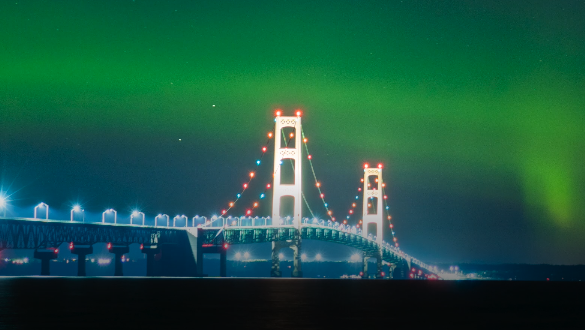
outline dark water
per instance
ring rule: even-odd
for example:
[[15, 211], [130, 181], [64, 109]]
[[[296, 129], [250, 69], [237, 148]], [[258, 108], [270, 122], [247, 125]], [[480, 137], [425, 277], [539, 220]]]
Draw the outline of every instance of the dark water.
[[225, 329], [343, 329], [382, 328], [417, 329], [424, 325], [442, 327], [475, 329], [514, 328], [585, 328], [585, 286], [582, 282], [420, 281], [293, 279], [152, 278], [5, 277], [0, 279], [0, 326], [7, 328], [67, 328], [76, 327], [105, 329], [132, 328], [156, 328], [163, 329], [179, 327]]

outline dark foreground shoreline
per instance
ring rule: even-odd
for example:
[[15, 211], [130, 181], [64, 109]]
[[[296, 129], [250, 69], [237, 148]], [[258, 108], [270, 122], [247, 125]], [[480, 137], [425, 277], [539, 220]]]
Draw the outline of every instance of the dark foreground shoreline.
[[165, 328], [182, 326], [191, 328], [238, 329], [323, 329], [402, 328], [417, 329], [424, 325], [466, 329], [539, 328], [551, 329], [568, 328], [585, 328], [585, 282], [463, 281], [420, 281], [305, 279], [182, 278], [46, 277], [0, 277], [0, 327], [70, 328], [74, 327], [110, 329], [129, 328]]

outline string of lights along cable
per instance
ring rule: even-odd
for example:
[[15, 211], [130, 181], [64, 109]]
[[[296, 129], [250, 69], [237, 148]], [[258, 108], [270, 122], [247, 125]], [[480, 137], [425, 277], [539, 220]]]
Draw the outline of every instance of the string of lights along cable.
[[[234, 201], [230, 201], [227, 208], [222, 210], [221, 213], [222, 216], [226, 216], [230, 210], [234, 208], [236, 204], [247, 190], [252, 182], [256, 176], [256, 172], [262, 163], [262, 159], [268, 150], [269, 144], [273, 137], [273, 133], [268, 131], [266, 143], [261, 147], [261, 151], [260, 155], [255, 162], [255, 171], [249, 171], [247, 183], [246, 181], [242, 186], [242, 190], [236, 194], [236, 198]], [[271, 188], [272, 181], [267, 184], [265, 190], [260, 196], [260, 198], [264, 198], [267, 190]], [[248, 216], [252, 214], [252, 209], [247, 209], [245, 213]], [[254, 207], [258, 206], [258, 202], [254, 202]]]

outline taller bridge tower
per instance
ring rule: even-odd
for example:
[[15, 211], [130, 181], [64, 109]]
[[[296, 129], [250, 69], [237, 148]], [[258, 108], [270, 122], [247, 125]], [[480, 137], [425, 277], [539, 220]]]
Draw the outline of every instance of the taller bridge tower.
[[[280, 225], [281, 217], [282, 197], [291, 197], [294, 199], [293, 218], [293, 225], [297, 233], [297, 239], [281, 242], [272, 242], [272, 260], [271, 277], [281, 277], [279, 254], [281, 248], [290, 248], [294, 251], [293, 261], [294, 267], [292, 273], [292, 277], [302, 277], [301, 260], [302, 191], [301, 186], [302, 180], [301, 176], [302, 162], [302, 146], [301, 138], [302, 134], [301, 117], [301, 112], [297, 111], [295, 116], [282, 116], [282, 111], [278, 110], [276, 113], [274, 139], [275, 137], [273, 194], [272, 215], [273, 225]], [[281, 183], [282, 166], [289, 166], [288, 161], [292, 161], [294, 168], [294, 182], [285, 184]], [[295, 130], [291, 133], [290, 140], [294, 139], [294, 148], [288, 145], [282, 146], [282, 139], [283, 135], [282, 130], [287, 127], [291, 127]], [[284, 136], [285, 139], [289, 137]]]

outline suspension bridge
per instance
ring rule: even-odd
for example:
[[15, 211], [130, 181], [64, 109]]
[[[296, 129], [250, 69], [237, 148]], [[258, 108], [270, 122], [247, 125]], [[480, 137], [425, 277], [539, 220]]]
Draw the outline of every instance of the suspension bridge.
[[[78, 275], [85, 275], [85, 256], [93, 253], [93, 244], [106, 243], [109, 251], [115, 255], [115, 275], [123, 275], [121, 257], [128, 252], [130, 244], [140, 244], [141, 251], [147, 255], [147, 275], [178, 276], [203, 276], [203, 255], [207, 253], [220, 253], [220, 276], [226, 276], [226, 253], [228, 246], [236, 244], [272, 243], [272, 264], [270, 276], [281, 277], [279, 254], [281, 249], [288, 248], [293, 250], [293, 277], [303, 277], [301, 254], [303, 240], [317, 240], [350, 246], [363, 252], [362, 277], [366, 278], [372, 273], [377, 278], [440, 279], [444, 276], [438, 270], [401, 250], [396, 238], [384, 188], [382, 163], [372, 167], [365, 163], [360, 187], [362, 207], [361, 220], [351, 227], [347, 222], [352, 215], [356, 215], [357, 203], [352, 204], [345, 219], [338, 222], [324, 197], [308, 148], [308, 142], [301, 125], [302, 113], [298, 110], [294, 116], [283, 116], [281, 110], [276, 110], [274, 130], [268, 133], [266, 145], [261, 148], [262, 154], [255, 164], [258, 168], [270, 142], [274, 140], [274, 160], [272, 180], [258, 197], [263, 201], [272, 190], [272, 215], [264, 217], [252, 217], [253, 210], [260, 204], [256, 201], [245, 212], [246, 216], [234, 217], [229, 215], [257, 175], [251, 171], [242, 189], [220, 214], [212, 217], [196, 216], [191, 219], [181, 214], [171, 219], [168, 215], [160, 214], [155, 217], [153, 225], [145, 225], [145, 213], [136, 211], [132, 213], [129, 224], [117, 223], [117, 212], [111, 208], [102, 214], [102, 223], [85, 223], [83, 210], [78, 206], [73, 207], [69, 221], [49, 219], [49, 206], [43, 203], [34, 208], [34, 218], [0, 218], [0, 249], [35, 249], [35, 258], [42, 260], [41, 275], [50, 275], [49, 260], [57, 258], [60, 244], [67, 243], [72, 253], [79, 256]], [[302, 187], [302, 169], [304, 158], [308, 161], [316, 188], [327, 215], [328, 219], [318, 219], [310, 208]], [[284, 180], [281, 175], [283, 166], [290, 166], [294, 172], [292, 180]], [[283, 216], [283, 201], [292, 199], [292, 216]], [[390, 243], [383, 240], [383, 225], [389, 224], [392, 236]], [[371, 273], [368, 269], [369, 259], [376, 259], [376, 268]], [[311, 216], [302, 216], [303, 202]], [[388, 265], [390, 272], [386, 275], [382, 270], [384, 265]], [[39, 219], [38, 211], [44, 211], [44, 219]], [[0, 207], [6, 207], [5, 200], [1, 200]]]

